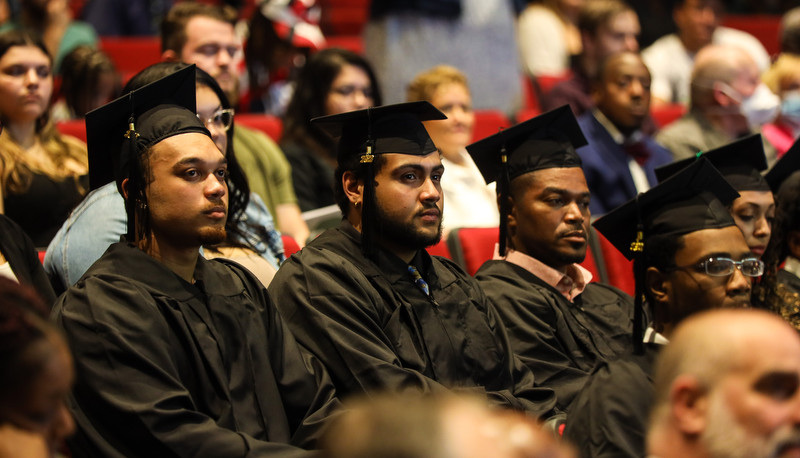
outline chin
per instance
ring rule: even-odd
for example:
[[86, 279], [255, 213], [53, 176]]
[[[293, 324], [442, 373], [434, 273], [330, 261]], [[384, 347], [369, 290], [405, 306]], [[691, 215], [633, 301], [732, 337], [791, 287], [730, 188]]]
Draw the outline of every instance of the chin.
[[204, 228], [200, 230], [199, 237], [201, 245], [216, 245], [222, 243], [226, 240], [227, 236], [226, 231], [224, 227], [219, 228], [215, 227], [210, 227], [208, 228]]

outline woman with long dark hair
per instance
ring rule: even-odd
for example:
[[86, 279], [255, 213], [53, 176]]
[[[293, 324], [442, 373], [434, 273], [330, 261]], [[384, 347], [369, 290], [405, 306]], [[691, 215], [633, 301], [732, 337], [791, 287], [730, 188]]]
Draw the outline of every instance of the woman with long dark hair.
[[377, 80], [369, 63], [362, 57], [350, 51], [336, 48], [329, 48], [312, 55], [299, 75], [292, 98], [288, 106], [284, 121], [284, 130], [280, 145], [291, 165], [293, 185], [302, 212], [334, 204], [333, 191], [334, 170], [336, 166], [335, 142], [326, 133], [312, 126], [310, 120], [316, 117], [341, 113], [381, 105], [382, 101]]

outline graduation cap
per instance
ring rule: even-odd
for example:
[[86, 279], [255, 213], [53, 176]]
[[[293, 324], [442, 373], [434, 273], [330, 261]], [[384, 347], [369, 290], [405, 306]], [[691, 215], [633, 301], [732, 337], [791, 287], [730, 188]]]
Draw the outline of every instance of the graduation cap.
[[725, 179], [707, 159], [701, 156], [689, 165], [649, 190], [608, 213], [594, 222], [593, 226], [602, 234], [629, 260], [634, 260], [635, 292], [635, 307], [633, 341], [636, 351], [642, 352], [642, 308], [645, 265], [642, 257], [647, 249], [648, 240], [655, 235], [679, 236], [704, 229], [728, 227], [736, 224], [726, 207], [740, 195]]
[[663, 181], [694, 162], [698, 157], [706, 157], [714, 166], [737, 191], [770, 191], [770, 187], [761, 172], [767, 168], [766, 158], [764, 152], [761, 134], [753, 134], [707, 152], [699, 152], [696, 156], [664, 165], [655, 169], [655, 174], [659, 182]]
[[87, 131], [87, 145], [89, 160], [90, 188], [94, 189], [116, 180], [118, 191], [122, 193], [121, 184], [127, 177], [129, 196], [125, 203], [128, 220], [128, 238], [137, 239], [137, 234], [147, 230], [143, 226], [137, 231], [136, 224], [145, 224], [134, 217], [136, 205], [146, 206], [144, 175], [140, 169], [139, 156], [152, 146], [167, 138], [184, 133], [201, 133], [210, 137], [210, 133], [196, 115], [196, 98], [195, 66], [191, 65], [133, 91], [107, 104], [88, 113], [86, 117]]
[[765, 176], [765, 178], [773, 192], [777, 193], [782, 183], [792, 174], [800, 169], [800, 139], [797, 139], [788, 151], [774, 164], [772, 168]]
[[438, 151], [421, 121], [448, 119], [445, 115], [427, 101], [419, 101], [377, 107], [314, 118], [310, 121], [338, 140], [337, 155], [339, 167], [357, 157], [362, 168], [365, 186], [362, 210], [362, 249], [369, 258], [374, 256], [373, 234], [375, 222], [374, 195], [374, 168], [372, 164], [376, 154], [393, 153], [422, 156]]
[[191, 65], [123, 96], [88, 113], [86, 119], [90, 188], [95, 189], [115, 180], [119, 189], [124, 179], [129, 177], [132, 160], [151, 146], [168, 137], [182, 133], [195, 132], [210, 134], [196, 115], [196, 98], [195, 66]]
[[521, 123], [467, 146], [467, 149], [488, 184], [497, 180], [497, 193], [500, 197], [500, 226], [499, 249], [501, 254], [505, 254], [507, 233], [507, 216], [509, 212], [508, 196], [510, 181], [526, 173], [549, 168], [558, 168], [581, 167], [582, 162], [575, 149], [588, 144], [569, 105], [565, 105]]

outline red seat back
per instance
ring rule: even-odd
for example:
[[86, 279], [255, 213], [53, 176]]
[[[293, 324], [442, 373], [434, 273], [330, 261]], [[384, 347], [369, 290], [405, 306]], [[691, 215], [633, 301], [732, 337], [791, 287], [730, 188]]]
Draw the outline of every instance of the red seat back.
[[161, 61], [161, 42], [159, 37], [103, 37], [100, 41], [100, 49], [106, 53], [114, 63], [118, 71], [124, 75], [134, 74], [151, 65]]
[[651, 115], [659, 129], [662, 129], [685, 114], [687, 112], [687, 108], [685, 105], [677, 103], [678, 104], [671, 104], [656, 106], [651, 106]]
[[56, 123], [55, 125], [60, 134], [72, 136], [77, 138], [84, 142], [87, 142], [87, 137], [85, 121], [82, 118], [77, 120], [61, 121]]
[[284, 248], [284, 253], [287, 258], [293, 254], [300, 250], [300, 246], [291, 235], [282, 234], [281, 237], [283, 242]]
[[475, 122], [472, 141], [477, 141], [497, 133], [502, 128], [508, 128], [511, 124], [508, 118], [499, 110], [474, 110]]
[[630, 261], [609, 242], [603, 235], [594, 230], [599, 245], [603, 261], [608, 278], [607, 283], [614, 286], [631, 295], [635, 294], [635, 282], [633, 272], [633, 263]]
[[432, 256], [439, 256], [447, 258], [452, 260], [452, 257], [449, 248], [445, 239], [444, 238], [436, 244], [430, 247], [426, 248], [426, 251]]
[[258, 130], [264, 133], [276, 142], [279, 142], [282, 134], [282, 123], [281, 119], [275, 116], [262, 114], [248, 113], [241, 114], [237, 113], [235, 116], [235, 120], [236, 124], [246, 126], [253, 129]]

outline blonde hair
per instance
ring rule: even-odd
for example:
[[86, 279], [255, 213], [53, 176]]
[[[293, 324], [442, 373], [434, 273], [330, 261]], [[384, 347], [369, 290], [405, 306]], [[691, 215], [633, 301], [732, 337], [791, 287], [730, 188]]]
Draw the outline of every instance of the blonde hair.
[[772, 65], [762, 76], [762, 80], [770, 89], [774, 93], [779, 95], [782, 91], [782, 87], [800, 75], [800, 56], [784, 53], [782, 53]]
[[440, 65], [432, 68], [417, 75], [409, 84], [407, 88], [407, 101], [431, 101], [437, 89], [441, 86], [447, 84], [461, 84], [469, 93], [469, 88], [467, 78], [464, 73], [452, 66], [444, 65]]
[[[0, 136], [0, 179], [2, 183], [3, 192], [19, 194], [27, 191], [35, 173], [43, 174], [53, 179], [60, 181], [66, 178], [75, 176], [74, 167], [69, 166], [69, 162], [74, 162], [88, 169], [88, 161], [86, 145], [74, 137], [60, 135], [52, 122], [45, 121], [46, 116], [37, 121], [37, 136], [42, 147], [52, 162], [45, 164], [33, 163], [23, 149], [11, 136], [6, 129]], [[82, 194], [86, 191], [76, 181], [76, 185]]]

